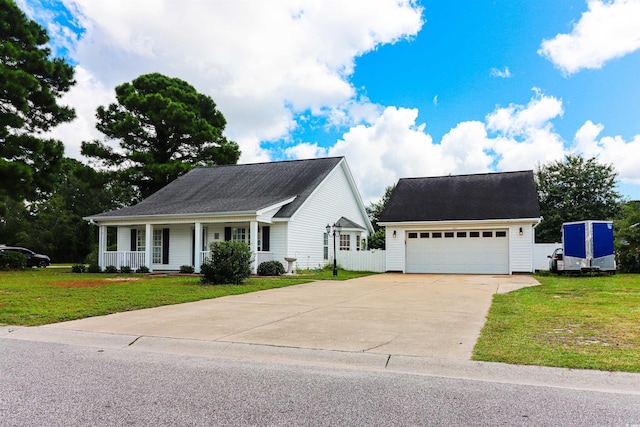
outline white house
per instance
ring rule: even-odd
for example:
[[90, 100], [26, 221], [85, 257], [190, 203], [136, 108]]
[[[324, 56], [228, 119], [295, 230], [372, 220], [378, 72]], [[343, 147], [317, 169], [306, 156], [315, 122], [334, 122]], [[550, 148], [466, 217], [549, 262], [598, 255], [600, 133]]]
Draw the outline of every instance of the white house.
[[208, 252], [209, 244], [215, 241], [230, 240], [247, 242], [254, 254], [253, 273], [261, 261], [278, 260], [286, 266], [285, 258], [296, 258], [297, 269], [316, 268], [330, 262], [334, 255], [332, 237], [327, 235], [326, 225], [338, 224], [342, 226], [337, 250], [350, 251], [359, 250], [361, 243], [373, 229], [347, 163], [343, 157], [196, 168], [134, 206], [90, 216], [85, 218], [99, 227], [99, 266], [136, 267], [145, 266], [152, 270], [177, 270], [184, 265], [191, 265], [198, 271]]
[[419, 178], [406, 178], [399, 181], [380, 217], [379, 225], [386, 227], [386, 270], [410, 273], [436, 273], [507, 274], [534, 271], [533, 256], [535, 226], [540, 222], [540, 210], [532, 171]]

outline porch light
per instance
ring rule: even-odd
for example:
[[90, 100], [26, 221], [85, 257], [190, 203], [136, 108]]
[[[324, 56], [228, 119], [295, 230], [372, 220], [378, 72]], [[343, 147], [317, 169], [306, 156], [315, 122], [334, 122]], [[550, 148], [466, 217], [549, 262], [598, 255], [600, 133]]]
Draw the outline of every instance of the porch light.
[[335, 223], [332, 225], [327, 224], [326, 229], [328, 235], [333, 234], [334, 257], [334, 261], [333, 276], [338, 276], [337, 263], [336, 240], [336, 235], [338, 235], [339, 237], [342, 227], [342, 226], [337, 223]]
[[519, 229], [519, 235], [521, 235], [522, 237], [523, 233], [523, 229], [521, 226]]

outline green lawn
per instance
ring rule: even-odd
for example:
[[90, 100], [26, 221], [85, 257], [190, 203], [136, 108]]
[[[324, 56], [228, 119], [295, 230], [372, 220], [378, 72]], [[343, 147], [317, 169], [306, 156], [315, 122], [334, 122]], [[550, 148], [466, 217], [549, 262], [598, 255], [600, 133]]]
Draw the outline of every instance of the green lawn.
[[531, 287], [502, 295], [496, 295], [480, 338], [474, 350], [473, 359], [477, 360], [520, 364], [617, 371], [640, 372], [640, 275], [621, 274], [612, 276], [578, 277], [548, 276], [536, 276], [542, 286]]
[[[251, 278], [241, 285], [202, 285], [198, 276], [160, 276], [129, 274], [78, 274], [70, 273], [70, 268], [48, 268], [11, 272], [0, 272], [0, 324], [33, 326], [113, 313], [200, 300], [288, 286], [317, 280], [332, 279], [332, 270], [322, 270], [318, 272], [305, 272], [297, 276], [282, 276], [275, 278]], [[338, 279], [342, 280], [372, 274], [364, 272], [349, 272], [340, 270]]]

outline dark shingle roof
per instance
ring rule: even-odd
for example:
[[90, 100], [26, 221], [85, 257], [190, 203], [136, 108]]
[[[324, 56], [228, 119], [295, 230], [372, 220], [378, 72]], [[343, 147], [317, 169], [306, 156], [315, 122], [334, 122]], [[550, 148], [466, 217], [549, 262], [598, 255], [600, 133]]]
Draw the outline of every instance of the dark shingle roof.
[[343, 228], [350, 229], [358, 229], [365, 230], [365, 227], [362, 226], [344, 217], [342, 217], [335, 223], [338, 225]]
[[380, 217], [380, 222], [434, 221], [539, 218], [540, 212], [532, 170], [516, 172], [496, 173], [420, 178], [406, 178], [399, 181]]
[[89, 218], [126, 217], [155, 215], [223, 214], [228, 213], [253, 212], [282, 202], [293, 197], [297, 199], [281, 208], [276, 217], [286, 218], [291, 216], [322, 181], [339, 163], [343, 157], [238, 165], [220, 166], [194, 169], [134, 206], [92, 216]]

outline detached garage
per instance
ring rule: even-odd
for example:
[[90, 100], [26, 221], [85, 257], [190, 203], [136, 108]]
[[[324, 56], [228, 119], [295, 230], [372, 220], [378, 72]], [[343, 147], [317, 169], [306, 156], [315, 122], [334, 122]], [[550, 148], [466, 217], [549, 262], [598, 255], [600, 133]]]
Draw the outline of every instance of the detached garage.
[[496, 173], [422, 178], [406, 178], [399, 181], [380, 218], [380, 225], [386, 227], [386, 270], [413, 273], [498, 274], [533, 271], [533, 251], [535, 227], [540, 221], [540, 213], [532, 170], [519, 172]]

